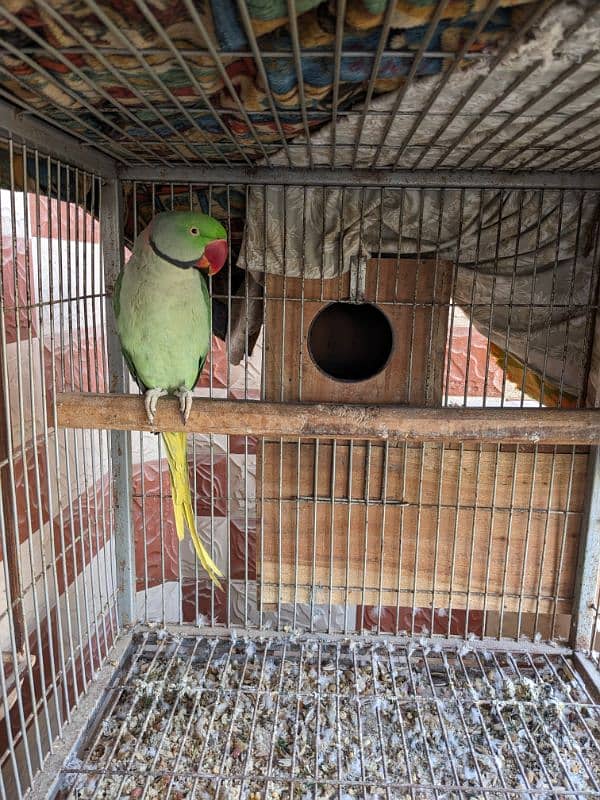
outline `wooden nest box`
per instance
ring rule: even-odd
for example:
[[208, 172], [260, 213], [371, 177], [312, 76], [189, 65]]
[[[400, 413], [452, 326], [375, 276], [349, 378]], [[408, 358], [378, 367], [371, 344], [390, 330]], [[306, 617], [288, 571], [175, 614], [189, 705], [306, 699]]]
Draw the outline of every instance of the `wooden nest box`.
[[[263, 608], [280, 601], [475, 609], [542, 614], [571, 612], [568, 598], [554, 607], [551, 597], [570, 597], [576, 568], [577, 542], [587, 456], [585, 451], [575, 460], [569, 508], [566, 488], [572, 455], [549, 447], [534, 455], [533, 448], [502, 445], [370, 442], [353, 440], [266, 439], [257, 464], [259, 531], [258, 587]], [[305, 280], [266, 275], [264, 400], [440, 406], [443, 399], [453, 265], [438, 260], [370, 259], [362, 275], [329, 280]]]

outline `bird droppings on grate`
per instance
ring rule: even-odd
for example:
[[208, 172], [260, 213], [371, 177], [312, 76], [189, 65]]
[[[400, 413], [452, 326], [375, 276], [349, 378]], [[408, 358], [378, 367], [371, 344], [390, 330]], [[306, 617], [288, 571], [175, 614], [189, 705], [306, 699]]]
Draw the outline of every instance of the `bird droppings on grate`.
[[154, 632], [140, 637], [130, 657], [111, 685], [105, 716], [62, 770], [59, 799], [172, 798], [271, 800], [319, 798], [399, 799], [600, 797], [600, 706], [595, 705], [563, 655], [485, 650], [460, 641], [454, 650], [423, 640], [411, 643], [369, 638], [341, 640], [290, 637], [266, 639], [158, 636]]

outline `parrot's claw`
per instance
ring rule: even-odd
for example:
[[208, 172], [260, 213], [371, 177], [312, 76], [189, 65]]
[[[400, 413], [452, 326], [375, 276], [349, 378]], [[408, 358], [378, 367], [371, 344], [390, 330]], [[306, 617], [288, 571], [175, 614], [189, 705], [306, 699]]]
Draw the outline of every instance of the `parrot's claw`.
[[193, 393], [184, 386], [181, 386], [175, 394], [179, 399], [180, 403], [180, 409], [183, 418], [184, 424], [187, 424], [191, 411], [193, 399]]
[[144, 395], [144, 404], [149, 423], [153, 425], [157, 406], [158, 399], [168, 394], [167, 391], [160, 388], [154, 388], [146, 391]]

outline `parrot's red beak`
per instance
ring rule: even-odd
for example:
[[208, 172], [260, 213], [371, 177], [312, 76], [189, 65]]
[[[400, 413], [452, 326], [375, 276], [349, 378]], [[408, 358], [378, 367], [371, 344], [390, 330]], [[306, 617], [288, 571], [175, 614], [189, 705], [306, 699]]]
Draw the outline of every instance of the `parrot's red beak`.
[[206, 247], [203, 255], [197, 263], [198, 267], [207, 269], [210, 275], [214, 275], [224, 266], [228, 253], [227, 241], [223, 239], [211, 242]]

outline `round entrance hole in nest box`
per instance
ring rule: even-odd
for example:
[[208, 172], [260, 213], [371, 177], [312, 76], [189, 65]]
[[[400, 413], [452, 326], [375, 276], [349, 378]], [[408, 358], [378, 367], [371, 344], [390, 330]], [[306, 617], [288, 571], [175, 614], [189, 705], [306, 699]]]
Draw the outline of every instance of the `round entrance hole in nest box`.
[[334, 302], [322, 309], [314, 319], [308, 332], [307, 343], [309, 354], [318, 368], [332, 379], [349, 382], [359, 382], [373, 377], [382, 371], [387, 364], [393, 348], [393, 333], [392, 328], [386, 316], [377, 306], [367, 303], [360, 304], [341, 302]]

